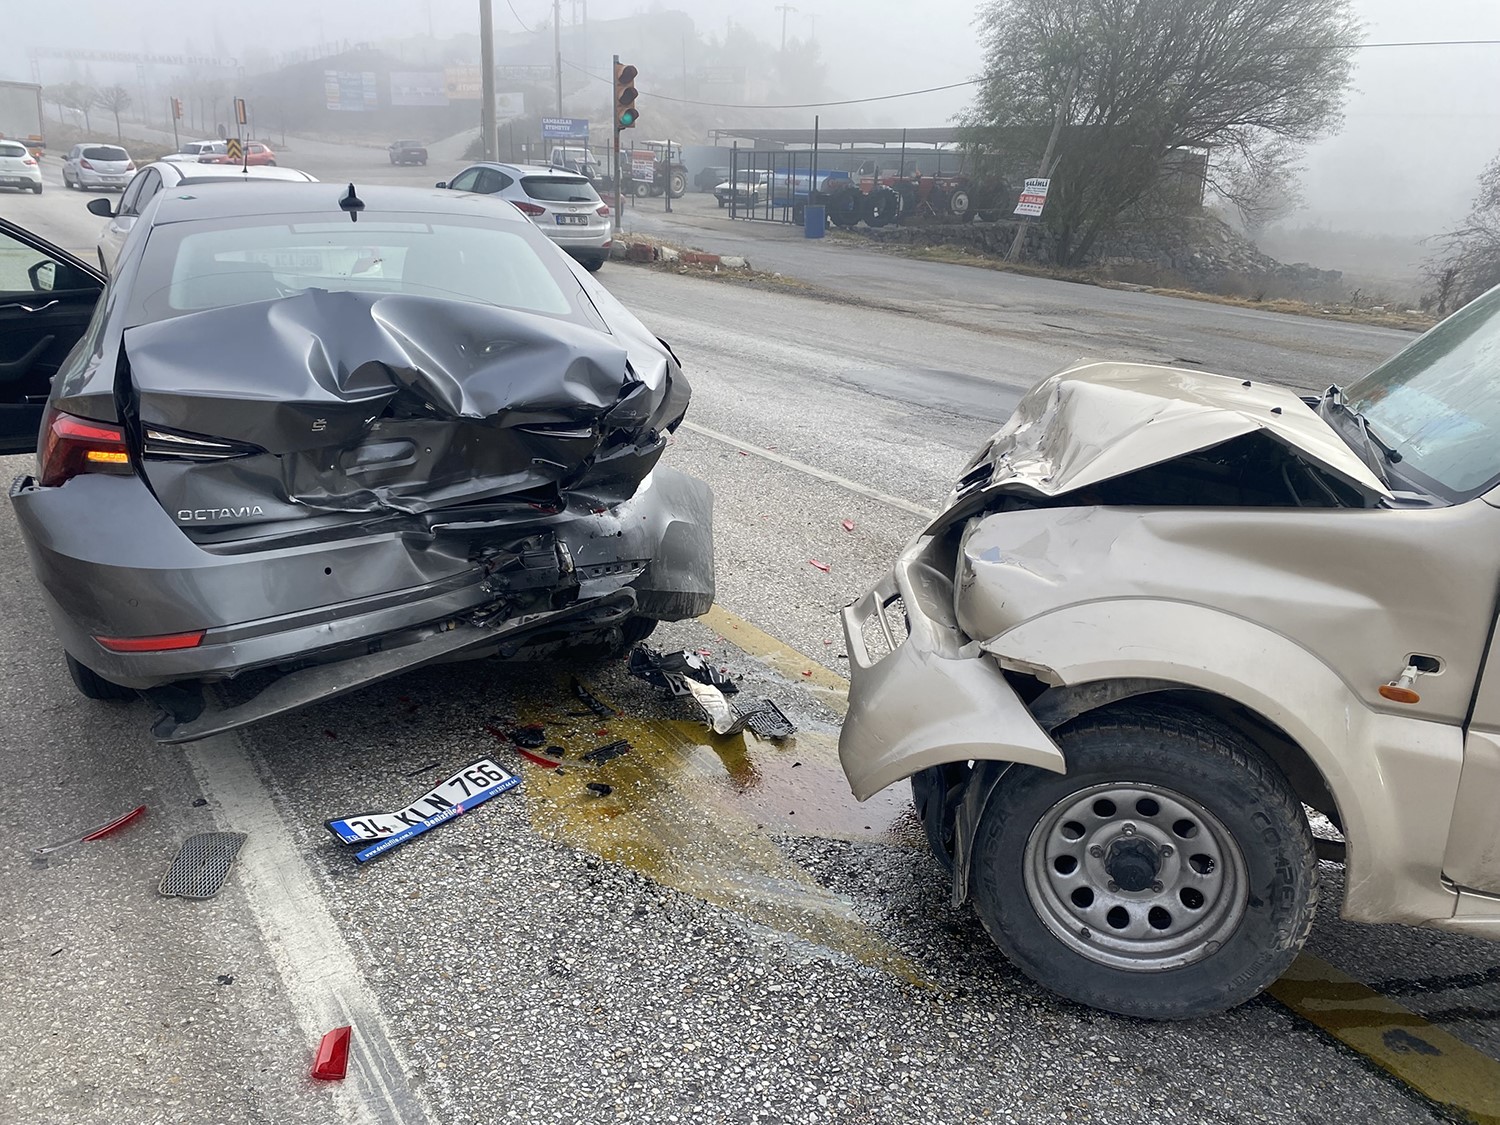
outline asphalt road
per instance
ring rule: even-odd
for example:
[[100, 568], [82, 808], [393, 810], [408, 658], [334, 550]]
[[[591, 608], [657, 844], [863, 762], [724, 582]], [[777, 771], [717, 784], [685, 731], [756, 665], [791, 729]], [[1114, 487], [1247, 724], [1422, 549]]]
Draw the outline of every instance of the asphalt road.
[[[1092, 346], [1172, 352], [1233, 374], [1318, 370], [1317, 381], [1347, 379], [1402, 343], [1401, 335], [839, 251], [824, 268], [883, 293], [970, 286], [964, 325], [937, 309], [891, 312], [609, 264], [600, 277], [678, 350], [695, 388], [693, 409], [667, 457], [715, 487], [720, 603], [733, 616], [661, 628], [653, 644], [711, 648], [752, 694], [775, 697], [802, 729], [783, 749], [701, 738], [689, 712], [610, 666], [580, 672], [618, 715], [580, 715], [567, 668], [475, 664], [425, 671], [232, 735], [173, 750], [151, 743], [146, 705], [88, 703], [69, 684], [7, 506], [0, 512], [1, 652], [7, 785], [0, 789], [1, 1120], [8, 1122], [684, 1121], [703, 1122], [1418, 1122], [1453, 1119], [1269, 997], [1193, 1025], [1152, 1025], [1073, 1008], [1032, 987], [992, 949], [971, 911], [952, 909], [900, 791], [854, 806], [832, 758], [843, 663], [833, 611], [872, 582], [1024, 388], [1077, 353], [1030, 321], [1076, 321]], [[1500, 948], [1402, 927], [1352, 927], [1323, 910], [1312, 948], [1493, 1057], [1500, 1056]], [[486, 754], [524, 775], [523, 787], [361, 869], [322, 828], [327, 817], [405, 804], [449, 771]], [[182, 837], [219, 828], [250, 837], [219, 896], [203, 903], [159, 896], [155, 887]], [[625, 736], [636, 750], [606, 765], [544, 774], [489, 734], [531, 720], [572, 751]], [[85, 251], [99, 222], [56, 184], [41, 196], [0, 196], [0, 214]], [[357, 1065], [345, 1084], [318, 1084], [306, 1077], [318, 1035], [352, 1021]], [[378, 152], [356, 151], [339, 167], [304, 162], [319, 178], [428, 182], [453, 169], [382, 169]], [[116, 836], [33, 859], [30, 850], [145, 803], [148, 817]], [[796, 651], [759, 661], [755, 625]], [[833, 250], [768, 244], [750, 258]], [[1337, 900], [1338, 869], [1324, 864], [1325, 905]], [[584, 795], [594, 779], [615, 787], [604, 800]]]

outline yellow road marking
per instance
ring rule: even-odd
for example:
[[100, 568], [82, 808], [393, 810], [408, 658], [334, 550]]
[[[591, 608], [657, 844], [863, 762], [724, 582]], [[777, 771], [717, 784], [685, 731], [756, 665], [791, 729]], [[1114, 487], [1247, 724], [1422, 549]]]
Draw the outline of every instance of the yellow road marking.
[[[860, 807], [846, 791], [830, 736], [801, 735], [777, 745], [750, 736], [714, 737], [699, 723], [625, 716], [577, 718], [559, 715], [556, 700], [571, 697], [562, 684], [551, 692], [517, 700], [522, 722], [538, 723], [569, 751], [559, 770], [524, 765], [530, 822], [541, 835], [639, 871], [659, 883], [734, 912], [751, 921], [844, 954], [920, 986], [931, 987], [922, 971], [860, 921], [850, 900], [827, 889], [778, 848], [770, 832], [891, 839], [904, 833], [913, 841], [917, 833], [904, 799]], [[596, 765], [580, 760], [582, 752], [619, 739], [629, 740], [630, 752]], [[606, 783], [612, 791], [600, 797], [587, 790], [588, 782]]]
[[842, 717], [847, 711], [848, 682], [846, 678], [814, 661], [763, 630], [715, 603], [699, 621], [745, 652], [780, 672], [788, 681], [805, 686], [826, 706]]
[[[1475, 1125], [1500, 1125], [1500, 1063], [1406, 1008], [1318, 958], [1304, 952], [1268, 993], [1284, 1006], [1371, 1061], [1422, 1096], [1459, 1113]], [[701, 620], [736, 645], [794, 680], [810, 680], [824, 703], [842, 715], [847, 712], [847, 679], [817, 664], [769, 634], [717, 604]], [[812, 669], [813, 677], [801, 677], [803, 669]]]
[[1435, 1025], [1318, 958], [1304, 953], [1268, 992], [1282, 1004], [1366, 1058], [1426, 1098], [1456, 1112], [1475, 1125], [1500, 1125], [1500, 1063]]

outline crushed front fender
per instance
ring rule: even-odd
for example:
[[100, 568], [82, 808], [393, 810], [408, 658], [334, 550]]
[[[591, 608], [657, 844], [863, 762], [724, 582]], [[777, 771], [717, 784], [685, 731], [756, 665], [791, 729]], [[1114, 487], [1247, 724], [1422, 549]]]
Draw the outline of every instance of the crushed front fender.
[[[842, 612], [851, 676], [848, 711], [839, 741], [841, 763], [854, 795], [861, 800], [925, 768], [958, 761], [1001, 760], [1065, 772], [1064, 756], [1050, 736], [1040, 727], [994, 661], [959, 631], [953, 616], [952, 554], [937, 537], [920, 537], [909, 546], [885, 580]], [[880, 659], [871, 658], [865, 630], [873, 623], [890, 651]], [[889, 616], [905, 610], [906, 637], [899, 641]]]

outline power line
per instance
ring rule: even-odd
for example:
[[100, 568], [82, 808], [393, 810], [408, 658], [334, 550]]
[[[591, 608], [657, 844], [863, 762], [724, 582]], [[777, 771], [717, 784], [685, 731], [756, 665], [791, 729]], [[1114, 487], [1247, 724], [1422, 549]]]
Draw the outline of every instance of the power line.
[[[717, 108], [742, 109], [790, 109], [823, 108], [871, 103], [898, 99], [982, 84], [983, 79], [971, 79], [950, 84], [890, 94], [851, 99], [810, 103], [763, 104], [723, 103], [675, 97], [641, 90], [640, 97], [657, 99], [680, 104]], [[1480, 40], [1408, 41], [1374, 43], [1325, 45], [1285, 48], [1292, 50], [1330, 51], [1398, 48], [1500, 45], [1500, 39]], [[600, 81], [609, 82], [613, 80], [565, 59], [564, 65], [580, 71]]]
[[539, 33], [528, 26], [521, 18], [515, 8], [512, 0], [507, 0], [507, 6], [518, 24], [528, 33], [534, 35]]
[[[649, 97], [676, 103], [718, 108], [747, 109], [785, 109], [818, 108], [868, 103], [895, 99], [975, 85], [983, 80], [972, 79], [941, 86], [870, 97], [812, 103], [780, 104], [756, 104], [722, 103], [679, 98], [643, 90], [639, 96], [643, 98]], [[565, 59], [564, 65], [608, 84], [612, 79]]]

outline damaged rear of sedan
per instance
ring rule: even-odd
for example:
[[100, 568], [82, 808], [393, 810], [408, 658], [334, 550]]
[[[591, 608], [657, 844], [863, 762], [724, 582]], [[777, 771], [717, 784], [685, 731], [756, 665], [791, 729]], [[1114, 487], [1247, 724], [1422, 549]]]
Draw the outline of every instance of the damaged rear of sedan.
[[[1500, 940], [1500, 662], [1492, 644], [1500, 585], [1500, 289], [1458, 313], [1356, 384], [1308, 400], [1273, 386], [1164, 367], [1101, 363], [1073, 367], [1039, 384], [965, 470], [944, 512], [909, 545], [888, 579], [843, 612], [851, 663], [850, 706], [839, 749], [858, 798], [907, 778], [933, 850], [950, 873], [953, 904], [971, 900], [993, 940], [1032, 979], [1073, 1000], [1132, 1016], [1179, 1019], [1225, 1009], [1252, 997], [1286, 970], [1308, 935], [1317, 899], [1317, 858], [1345, 860], [1342, 915], [1358, 922], [1406, 922]], [[1315, 840], [1306, 809], [1335, 830]]]
[[[622, 649], [662, 621], [698, 616], [713, 602], [711, 495], [706, 485], [657, 463], [688, 405], [689, 389], [673, 353], [522, 218], [449, 192], [244, 183], [161, 193], [142, 214], [80, 341], [53, 380], [39, 436], [38, 471], [13, 483], [10, 499], [76, 684], [93, 698], [145, 693], [165, 709], [153, 733], [167, 743], [201, 738], [435, 661]], [[210, 706], [203, 685], [263, 670], [261, 691], [230, 706]]]

